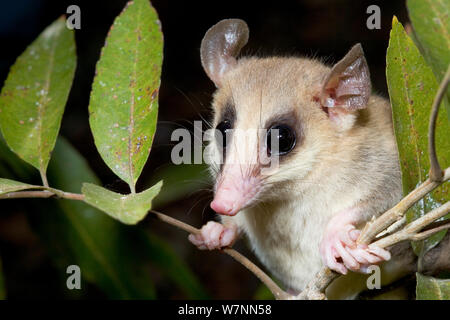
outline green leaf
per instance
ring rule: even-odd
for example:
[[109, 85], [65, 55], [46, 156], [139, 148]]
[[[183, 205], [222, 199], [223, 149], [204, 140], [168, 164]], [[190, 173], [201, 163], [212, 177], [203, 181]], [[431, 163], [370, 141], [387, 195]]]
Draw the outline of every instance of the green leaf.
[[101, 53], [101, 57], [97, 65], [96, 74], [92, 89], [89, 108], [90, 116], [90, 125], [98, 151], [105, 162], [113, 172], [130, 185], [130, 189], [134, 192], [136, 182], [148, 157], [156, 128], [158, 107], [158, 91], [160, 83], [163, 50], [163, 39], [158, 18], [156, 12], [150, 5], [148, 0], [136, 0], [129, 3], [121, 14], [116, 19], [109, 33]]
[[446, 280], [425, 276], [419, 273], [416, 273], [417, 280], [416, 293], [416, 300], [450, 300], [450, 280]]
[[0, 260], [0, 300], [2, 300], [6, 299], [6, 290], [3, 276], [2, 263], [1, 258]]
[[28, 47], [11, 68], [0, 96], [0, 124], [3, 135], [9, 147], [24, 160], [39, 170], [44, 177], [58, 134], [62, 117], [74, 75], [76, 64], [74, 33], [66, 27], [65, 18], [61, 17], [44, 30], [34, 42]]
[[[405, 32], [402, 26], [394, 16], [387, 55], [387, 81], [393, 112], [395, 133], [399, 152], [402, 174], [403, 190], [405, 195], [427, 179], [429, 171], [429, 162], [427, 152], [427, 135], [430, 112], [432, 103], [437, 90], [437, 84], [436, 79], [415, 45]], [[409, 220], [419, 217], [449, 200], [448, 183], [443, 185], [431, 193], [411, 209], [408, 213]], [[436, 142], [439, 160], [442, 166], [447, 166], [450, 158], [450, 138], [448, 140], [449, 124], [444, 117], [438, 117], [436, 128]], [[416, 252], [422, 254], [437, 244], [445, 236], [445, 231], [436, 234], [424, 241], [414, 245]]]
[[0, 179], [0, 195], [12, 192], [30, 189], [42, 189], [42, 186], [36, 186], [12, 180], [1, 178]]
[[[409, 14], [414, 30], [416, 38], [419, 42], [423, 53], [426, 60], [431, 67], [438, 81], [441, 82], [450, 63], [450, 2], [447, 0], [408, 0], [407, 5]], [[444, 98], [448, 120], [450, 121], [450, 90]]]
[[36, 171], [34, 167], [17, 157], [17, 155], [12, 152], [6, 144], [3, 137], [0, 132], [0, 175], [3, 177], [13, 179], [18, 177], [21, 181], [23, 177], [28, 179], [31, 177], [36, 175]]
[[102, 187], [88, 183], [83, 183], [82, 192], [85, 196], [85, 202], [103, 211], [112, 217], [126, 224], [136, 224], [145, 217], [147, 213], [152, 207], [152, 201], [158, 194], [162, 186], [162, 181], [143, 192], [125, 195], [113, 192]]
[[408, 12], [414, 29], [415, 35], [422, 47], [425, 58], [430, 64], [439, 82], [443, 79], [448, 66], [450, 63], [450, 3], [448, 0], [408, 0], [407, 3]]

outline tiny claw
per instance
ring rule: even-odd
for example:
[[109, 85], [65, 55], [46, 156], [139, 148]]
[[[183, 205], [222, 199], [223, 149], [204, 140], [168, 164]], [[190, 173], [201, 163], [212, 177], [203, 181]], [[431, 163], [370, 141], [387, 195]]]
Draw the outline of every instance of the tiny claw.
[[378, 256], [384, 260], [387, 261], [391, 259], [391, 255], [390, 252], [384, 249], [373, 245], [369, 245], [368, 247], [368, 251]]

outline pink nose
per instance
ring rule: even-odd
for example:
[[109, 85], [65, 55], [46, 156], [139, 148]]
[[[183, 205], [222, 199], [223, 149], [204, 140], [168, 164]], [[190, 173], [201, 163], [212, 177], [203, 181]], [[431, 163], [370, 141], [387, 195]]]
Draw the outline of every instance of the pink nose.
[[217, 197], [211, 202], [210, 206], [215, 212], [219, 214], [228, 215], [232, 216], [236, 214], [238, 210], [234, 210], [234, 202], [227, 199], [219, 198], [218, 200]]
[[219, 214], [232, 216], [236, 215], [239, 211], [247, 206], [253, 199], [257, 192], [259, 184], [259, 179], [252, 175], [243, 175], [243, 172], [255, 172], [239, 165], [229, 165], [224, 168], [223, 179], [218, 179], [220, 181], [216, 187], [214, 199], [210, 205], [213, 210]]

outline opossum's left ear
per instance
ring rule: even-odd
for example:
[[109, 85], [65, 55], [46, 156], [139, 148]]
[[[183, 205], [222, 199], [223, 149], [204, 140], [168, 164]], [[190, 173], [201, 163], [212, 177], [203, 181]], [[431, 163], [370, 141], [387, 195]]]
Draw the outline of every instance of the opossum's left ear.
[[356, 44], [347, 54], [344, 58], [334, 65], [332, 69], [324, 81], [320, 95], [320, 101], [323, 107], [328, 113], [331, 119], [344, 129], [347, 129], [352, 126], [355, 119], [355, 110], [366, 108], [371, 92], [371, 86], [369, 69], [367, 64], [361, 44]]
[[239, 19], [225, 19], [210, 28], [206, 33], [201, 43], [201, 62], [204, 69], [210, 79], [215, 83], [216, 87], [220, 87], [222, 83], [222, 79], [224, 74], [237, 64], [236, 57], [244, 45], [248, 42], [249, 32], [246, 22]]

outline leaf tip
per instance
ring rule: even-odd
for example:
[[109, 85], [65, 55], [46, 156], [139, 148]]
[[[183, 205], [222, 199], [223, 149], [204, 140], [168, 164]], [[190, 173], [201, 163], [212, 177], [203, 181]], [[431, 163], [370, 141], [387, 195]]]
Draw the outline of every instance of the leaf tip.
[[394, 15], [392, 19], [392, 27], [393, 27], [399, 23], [399, 22], [396, 16]]

